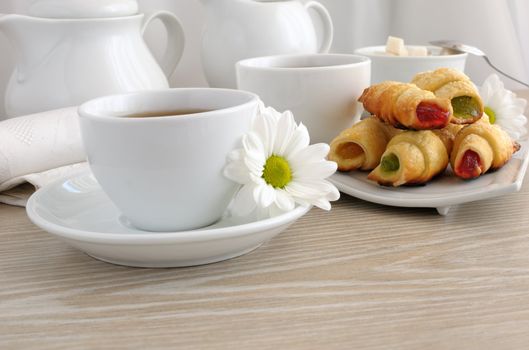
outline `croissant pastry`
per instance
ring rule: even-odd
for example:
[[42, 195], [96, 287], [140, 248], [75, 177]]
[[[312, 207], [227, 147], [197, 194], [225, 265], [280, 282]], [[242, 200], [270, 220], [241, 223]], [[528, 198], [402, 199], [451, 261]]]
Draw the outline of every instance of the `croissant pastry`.
[[463, 125], [455, 124], [448, 124], [445, 128], [432, 130], [435, 135], [440, 138], [444, 145], [448, 155], [450, 155], [453, 148], [453, 144], [455, 137], [459, 131], [463, 128]]
[[451, 120], [452, 123], [461, 124], [470, 124], [480, 119], [484, 111], [484, 106], [481, 98], [475, 86], [465, 74], [457, 70], [450, 68], [440, 68], [433, 71], [429, 71], [417, 74], [413, 79], [412, 83], [423, 89], [433, 92], [438, 98], [446, 98], [450, 100], [452, 105], [453, 113]]
[[379, 83], [365, 89], [359, 100], [363, 105], [366, 111], [377, 116], [381, 120], [395, 127], [419, 130], [426, 129], [436, 129], [445, 127], [449, 123], [452, 112], [452, 107], [449, 100], [445, 98], [438, 98], [432, 92], [421, 89], [414, 85], [390, 81]]
[[375, 117], [371, 116], [355, 124], [351, 127], [341, 132], [330, 144], [329, 160], [335, 161], [338, 165], [338, 171], [348, 171], [360, 169], [363, 170], [372, 170], [377, 166], [389, 140], [400, 130], [382, 122]]
[[520, 146], [517, 142], [513, 142], [507, 133], [497, 126], [488, 123], [484, 121], [480, 121], [465, 127], [456, 135], [450, 158], [451, 166], [456, 176], [465, 179], [472, 179], [478, 177], [490, 170], [499, 169], [510, 160], [513, 154], [519, 150]]
[[380, 163], [367, 177], [383, 185], [398, 187], [405, 184], [422, 184], [428, 181], [445, 170], [449, 162], [448, 153], [446, 147], [442, 140], [432, 130], [424, 130], [420, 131], [406, 131], [397, 135], [388, 143], [386, 151], [382, 155]]

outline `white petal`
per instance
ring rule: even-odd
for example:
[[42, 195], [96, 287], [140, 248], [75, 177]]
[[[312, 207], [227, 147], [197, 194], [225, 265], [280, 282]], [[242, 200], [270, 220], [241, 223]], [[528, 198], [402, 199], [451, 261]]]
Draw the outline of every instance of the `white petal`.
[[293, 134], [297, 126], [294, 119], [293, 114], [289, 111], [285, 111], [281, 116], [279, 120], [277, 125], [276, 136], [274, 141], [273, 154], [278, 155], [283, 155], [289, 144]]
[[488, 85], [492, 91], [500, 91], [504, 89], [504, 85], [500, 78], [497, 74], [493, 73], [494, 74], [489, 75], [484, 83], [484, 85]]
[[276, 197], [276, 193], [273, 187], [267, 184], [263, 186], [258, 186], [254, 189], [253, 193], [253, 197], [254, 199], [258, 204], [259, 205], [264, 208], [268, 207], [274, 202]]
[[265, 161], [262, 159], [261, 154], [256, 153], [251, 155], [249, 154], [244, 158], [244, 162], [247, 167], [252, 174], [254, 174], [259, 177], [262, 176]]
[[240, 188], [232, 202], [230, 207], [230, 211], [235, 215], [242, 216], [248, 215], [250, 213], [255, 209], [256, 205], [253, 195], [254, 187], [250, 185], [246, 185]]
[[304, 148], [293, 154], [289, 154], [287, 159], [293, 168], [301, 167], [303, 164], [308, 163], [316, 162], [325, 159], [328, 153], [330, 148], [328, 144], [322, 143], [317, 143]]
[[318, 198], [324, 195], [324, 191], [320, 191], [303, 185], [293, 181], [285, 187], [285, 191], [286, 191], [295, 198], [296, 202], [299, 202], [300, 199], [311, 199]]
[[252, 128], [252, 130], [258, 134], [263, 143], [265, 157], [268, 158], [272, 154], [277, 126], [278, 121], [281, 114], [270, 107], [268, 107], [260, 113], [258, 117], [255, 118]]
[[487, 104], [488, 107], [495, 111], [502, 106], [503, 102], [503, 97], [500, 93], [496, 92], [490, 98]]
[[241, 184], [245, 184], [250, 182], [251, 180], [248, 169], [243, 162], [239, 161], [235, 161], [228, 163], [225, 167], [223, 172], [224, 176], [231, 180]]
[[489, 101], [492, 94], [492, 91], [489, 84], [486, 85], [484, 84], [479, 91], [479, 93], [482, 98], [484, 104], [488, 104]]
[[340, 195], [338, 191], [333, 185], [329, 183], [333, 190], [329, 192], [325, 195], [317, 198], [308, 199], [309, 203], [313, 205], [325, 210], [330, 210], [331, 206], [330, 201], [338, 200]]
[[498, 88], [501, 84], [501, 82], [498, 75], [496, 74], [492, 74], [487, 77], [482, 86], [479, 92], [484, 102], [484, 103], [488, 104], [495, 90], [499, 89]]
[[518, 127], [522, 127], [527, 123], [527, 119], [523, 116], [519, 116], [517, 117], [512, 119], [510, 123], [511, 123], [511, 125]]
[[293, 210], [295, 206], [295, 202], [291, 195], [286, 192], [287, 191], [281, 190], [276, 190], [276, 196], [275, 203], [281, 210], [285, 211], [289, 211]]
[[288, 184], [285, 188], [286, 191], [296, 198], [296, 202], [298, 198], [315, 199], [326, 195], [333, 190], [333, 186], [328, 182], [324, 180], [303, 179], [299, 181], [295, 180]]
[[295, 154], [301, 150], [307, 147], [310, 143], [310, 137], [307, 129], [301, 122], [293, 133], [289, 142], [283, 153], [283, 155], [287, 158]]
[[498, 115], [504, 118], [513, 118], [523, 114], [524, 110], [524, 109], [520, 108], [520, 106], [513, 104], [504, 104], [495, 110], [497, 117]]
[[265, 147], [261, 139], [258, 134], [252, 131], [251, 131], [244, 135], [243, 136], [242, 141], [244, 149], [247, 153], [264, 153], [264, 147]]
[[502, 129], [506, 131], [512, 139], [517, 140], [523, 135], [526, 135], [527, 131], [527, 129], [522, 125], [512, 123], [510, 124], [504, 125], [500, 125]]
[[262, 177], [262, 173], [261, 175], [257, 175], [253, 173], [250, 173], [249, 176], [252, 182], [253, 182], [258, 185], [266, 185], [266, 183]]
[[525, 108], [527, 105], [527, 100], [522, 98], [518, 98], [516, 94], [514, 93], [512, 93], [513, 97], [513, 103], [514, 103], [521, 106], [519, 107]]
[[264, 114], [268, 114], [268, 117], [272, 117], [273, 118], [278, 119], [280, 115], [280, 113], [276, 111], [273, 107], [268, 106], [267, 108], [264, 103], [260, 99], [259, 103], [258, 108], [258, 115], [262, 116]]
[[231, 151], [228, 155], [228, 160], [233, 161], [242, 160], [245, 155], [245, 153], [244, 149], [238, 149]]
[[319, 208], [327, 211], [331, 210], [331, 205], [329, 201], [324, 198], [320, 198], [312, 202], [311, 204]]
[[[300, 194], [300, 197], [310, 198], [314, 198], [319, 197], [330, 195], [329, 199], [334, 198], [339, 199], [339, 192], [333, 184], [328, 181], [324, 180], [307, 179], [303, 179], [298, 181], [293, 181], [287, 186], [286, 190], [290, 193], [291, 190], [295, 191]], [[298, 194], [291, 193], [296, 197], [298, 197]]]
[[330, 161], [322, 160], [317, 162], [309, 163], [304, 164], [296, 168], [293, 172], [293, 177], [297, 179], [300, 178], [324, 179], [330, 176], [336, 172], [337, 168], [337, 163]]
[[266, 110], [263, 103], [263, 106], [259, 106], [258, 113], [252, 118], [251, 125], [251, 130], [261, 135], [260, 133], [262, 132], [265, 127], [263, 117], [264, 119], [263, 114], [264, 114]]
[[339, 199], [340, 199], [340, 193], [336, 187], [333, 184], [329, 183], [332, 189], [327, 193], [326, 198], [327, 200], [331, 201], [335, 201]]
[[258, 101], [258, 114], [264, 113], [266, 110], [266, 106], [262, 100], [260, 98]]
[[305, 199], [301, 198], [294, 198], [296, 203], [303, 206], [308, 206], [312, 205], [311, 202]]
[[253, 133], [255, 133], [260, 140], [263, 146], [260, 151], [266, 154], [266, 145], [269, 141], [270, 135], [271, 132], [269, 128], [269, 124], [266, 122], [266, 118], [264, 114], [258, 114], [254, 119], [251, 129]]
[[511, 139], [515, 141], [520, 139], [521, 133], [513, 131], [506, 131]]

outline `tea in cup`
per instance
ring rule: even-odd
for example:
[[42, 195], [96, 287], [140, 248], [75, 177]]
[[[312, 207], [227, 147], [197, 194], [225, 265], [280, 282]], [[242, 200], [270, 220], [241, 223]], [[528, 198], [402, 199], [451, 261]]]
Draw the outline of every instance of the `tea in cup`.
[[239, 146], [242, 135], [249, 131], [251, 119], [257, 111], [258, 97], [252, 93], [234, 90], [201, 88], [182, 88], [102, 97], [83, 104], [79, 109], [81, 132], [90, 168], [104, 191], [131, 224], [140, 229], [151, 231], [176, 231], [193, 229], [209, 225], [219, 220], [239, 186], [222, 175], [228, 153]]

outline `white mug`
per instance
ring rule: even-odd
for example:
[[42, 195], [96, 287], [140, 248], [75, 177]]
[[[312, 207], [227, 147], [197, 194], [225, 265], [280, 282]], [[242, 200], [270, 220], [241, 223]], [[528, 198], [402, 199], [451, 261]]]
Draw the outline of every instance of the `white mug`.
[[[102, 97], [83, 104], [79, 109], [81, 133], [90, 168], [104, 191], [133, 226], [147, 231], [175, 231], [192, 229], [212, 224], [220, 218], [237, 189], [237, 185], [222, 175], [228, 153], [238, 147], [244, 133], [249, 130], [251, 120], [257, 111], [258, 97], [252, 93], [234, 90], [199, 88], [182, 88]], [[174, 115], [174, 111], [185, 111], [194, 114]], [[144, 114], [155, 115], [150, 117], [130, 117]], [[173, 110], [172, 116], [162, 116]]]
[[255, 92], [266, 105], [271, 106], [280, 111], [289, 110], [293, 112], [295, 118], [307, 126], [313, 143], [322, 142], [328, 143], [342, 130], [350, 126], [359, 119], [362, 111], [357, 101], [363, 90], [370, 85], [370, 59], [362, 56], [339, 54], [302, 54], [300, 55], [285, 55], [253, 58], [240, 61], [236, 64], [238, 89]]

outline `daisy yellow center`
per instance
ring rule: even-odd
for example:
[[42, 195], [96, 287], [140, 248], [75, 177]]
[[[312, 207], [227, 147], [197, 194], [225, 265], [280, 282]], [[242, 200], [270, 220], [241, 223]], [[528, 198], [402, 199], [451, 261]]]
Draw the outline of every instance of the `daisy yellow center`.
[[283, 188], [290, 182], [292, 178], [292, 174], [290, 166], [288, 162], [285, 158], [275, 155], [271, 155], [267, 160], [265, 164], [262, 177], [265, 181], [268, 184], [275, 188]]
[[494, 124], [496, 121], [496, 113], [490, 107], [486, 106], [484, 109], [485, 113], [489, 116], [489, 120], [491, 124]]

